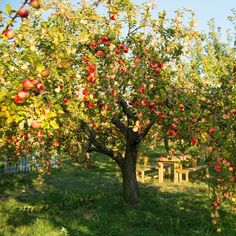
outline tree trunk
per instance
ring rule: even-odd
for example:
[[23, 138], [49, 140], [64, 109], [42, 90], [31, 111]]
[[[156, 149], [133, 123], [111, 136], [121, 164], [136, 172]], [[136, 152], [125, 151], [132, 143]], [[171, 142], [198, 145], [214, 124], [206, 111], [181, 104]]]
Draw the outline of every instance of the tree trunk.
[[125, 201], [131, 204], [135, 204], [138, 203], [139, 199], [138, 194], [138, 185], [136, 175], [136, 165], [138, 149], [138, 144], [132, 145], [127, 144], [125, 156], [121, 168], [123, 180], [123, 196]]
[[164, 137], [164, 145], [167, 152], [168, 154], [169, 152], [169, 141], [168, 137]]

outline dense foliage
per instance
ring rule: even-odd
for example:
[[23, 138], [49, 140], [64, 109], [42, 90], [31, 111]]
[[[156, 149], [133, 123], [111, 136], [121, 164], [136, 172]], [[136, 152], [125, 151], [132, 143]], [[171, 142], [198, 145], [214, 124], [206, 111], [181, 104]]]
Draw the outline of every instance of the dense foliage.
[[[160, 12], [154, 19], [150, 5], [144, 3], [142, 11], [129, 0], [121, 1], [88, 3], [84, 0], [75, 8], [66, 1], [49, 1], [41, 3], [37, 0], [31, 0], [29, 13], [24, 7], [15, 13], [8, 4], [6, 11], [13, 21], [8, 21], [2, 18], [2, 38], [0, 42], [0, 100], [1, 104], [0, 113], [0, 142], [1, 152], [11, 161], [37, 154], [38, 158], [45, 163], [46, 171], [50, 166], [50, 155], [61, 153], [75, 155], [80, 152], [99, 152], [111, 157], [120, 167], [123, 176], [124, 196], [128, 202], [134, 203], [138, 202], [138, 190], [135, 169], [140, 144], [150, 131], [163, 139], [168, 137], [175, 144], [173, 152], [190, 153], [195, 157], [208, 162], [212, 170], [211, 186], [213, 186], [213, 225], [217, 223], [221, 201], [232, 198], [236, 179], [235, 174], [236, 128], [235, 49], [228, 44], [222, 43], [214, 28], [208, 35], [203, 35], [195, 29], [194, 13], [190, 10], [186, 11], [177, 11], [174, 19], [168, 20], [165, 12]], [[10, 29], [10, 25], [18, 17], [22, 17], [22, 22], [17, 30]], [[189, 24], [185, 24], [183, 19], [190, 16]]]

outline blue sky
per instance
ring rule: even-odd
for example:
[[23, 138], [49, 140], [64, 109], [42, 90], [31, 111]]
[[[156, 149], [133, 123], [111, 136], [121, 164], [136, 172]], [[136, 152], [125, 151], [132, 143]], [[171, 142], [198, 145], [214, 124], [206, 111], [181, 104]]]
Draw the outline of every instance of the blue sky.
[[[231, 15], [231, 9], [236, 7], [236, 0], [157, 0], [158, 8], [154, 11], [166, 10], [169, 16], [173, 16], [173, 13], [176, 9], [184, 7], [187, 8], [192, 8], [195, 13], [196, 13], [196, 17], [198, 21], [198, 28], [206, 31], [208, 28], [207, 23], [211, 18], [215, 18], [216, 25], [222, 28], [223, 32], [224, 31], [230, 28], [233, 28], [230, 22], [227, 21], [227, 16]], [[8, 2], [14, 9], [18, 9], [23, 0], [0, 0], [1, 4], [0, 5], [0, 9], [3, 9]], [[145, 1], [144, 0], [133, 0], [137, 3], [141, 3]], [[79, 0], [70, 0], [75, 3]]]

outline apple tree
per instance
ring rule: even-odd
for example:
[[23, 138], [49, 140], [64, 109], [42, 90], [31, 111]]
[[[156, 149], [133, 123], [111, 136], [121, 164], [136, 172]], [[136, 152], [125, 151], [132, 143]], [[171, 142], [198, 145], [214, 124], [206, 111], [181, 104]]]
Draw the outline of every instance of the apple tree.
[[[174, 19], [168, 20], [165, 12], [160, 12], [156, 18], [152, 17], [150, 5], [144, 4], [142, 12], [135, 4], [128, 0], [124, 1], [116, 1], [102, 4], [102, 13], [97, 9], [98, 1], [90, 4], [85, 1], [81, 2], [77, 8], [73, 8], [68, 1], [47, 1], [29, 15], [23, 12], [24, 18], [20, 27], [16, 32], [15, 40], [1, 43], [5, 46], [1, 51], [2, 70], [1, 79], [1, 130], [9, 130], [5, 125], [18, 134], [30, 134], [31, 144], [35, 143], [35, 137], [40, 140], [36, 147], [40, 149], [41, 153], [50, 153], [52, 150], [45, 150], [45, 141], [49, 136], [53, 142], [58, 141], [57, 134], [62, 132], [64, 138], [73, 130], [72, 134], [85, 134], [88, 141], [86, 147], [88, 152], [96, 151], [105, 154], [114, 160], [120, 167], [123, 178], [123, 191], [125, 200], [131, 203], [138, 203], [138, 187], [136, 177], [136, 163], [140, 144], [144, 139], [154, 124], [166, 129], [175, 107], [179, 113], [183, 111], [185, 102], [193, 99], [195, 93], [176, 93], [175, 89], [179, 75], [178, 69], [190, 53], [186, 50], [199, 35], [194, 28], [195, 21], [191, 19], [188, 26], [182, 23], [184, 12], [178, 11]], [[4, 132], [3, 142], [8, 143], [7, 139], [12, 136]], [[180, 130], [185, 130], [187, 123], [183, 120]], [[48, 17], [42, 17], [42, 12], [48, 12]], [[45, 130], [38, 132], [35, 136], [35, 129]], [[191, 18], [194, 13], [190, 12]]]

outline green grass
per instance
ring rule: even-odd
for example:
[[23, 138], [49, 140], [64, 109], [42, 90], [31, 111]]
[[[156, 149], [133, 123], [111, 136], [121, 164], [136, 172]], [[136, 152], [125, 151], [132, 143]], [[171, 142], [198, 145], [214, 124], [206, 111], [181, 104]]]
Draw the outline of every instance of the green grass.
[[[207, 186], [202, 182], [185, 183], [178, 185], [174, 185], [171, 181], [167, 180], [164, 184], [159, 185], [156, 179], [140, 186], [141, 202], [135, 207], [130, 206], [123, 202], [121, 194], [122, 192], [122, 187], [120, 175], [115, 166], [115, 164], [106, 157], [100, 156], [96, 156], [96, 160], [94, 166], [90, 169], [84, 169], [79, 165], [73, 164], [67, 159], [63, 165], [67, 168], [62, 168], [54, 171], [51, 175], [45, 177], [43, 184], [40, 179], [35, 173], [25, 174], [4, 175], [0, 176], [0, 235], [7, 236], [17, 235], [42, 236], [72, 235], [85, 236], [154, 236], [158, 235], [162, 236], [207, 235], [219, 235], [213, 229], [210, 222], [208, 206]], [[227, 236], [234, 236], [236, 225], [233, 217], [226, 208], [221, 211], [225, 219], [223, 224], [224, 230], [222, 235]]]

